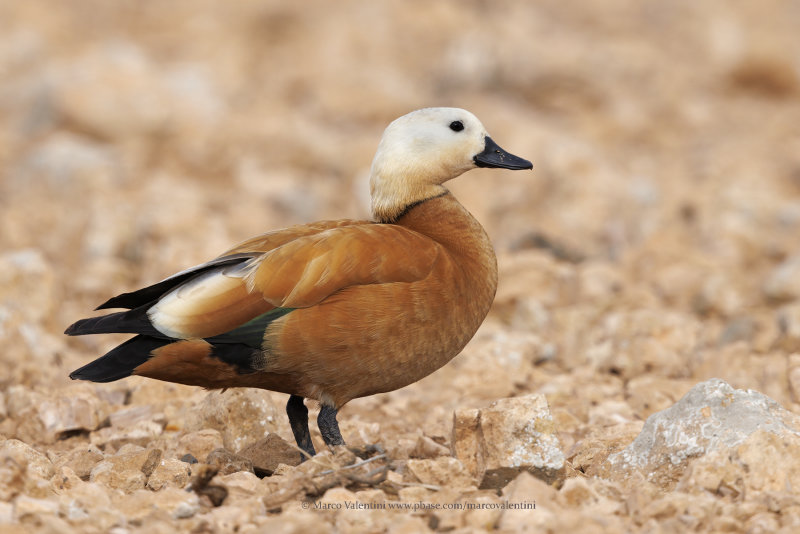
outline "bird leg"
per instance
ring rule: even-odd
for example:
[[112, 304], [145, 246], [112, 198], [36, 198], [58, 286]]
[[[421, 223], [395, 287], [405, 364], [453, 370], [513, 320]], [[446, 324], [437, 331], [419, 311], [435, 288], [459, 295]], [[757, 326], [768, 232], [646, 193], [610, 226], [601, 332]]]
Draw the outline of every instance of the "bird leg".
[[330, 447], [345, 445], [336, 418], [338, 410], [332, 407], [326, 405], [322, 405], [317, 420], [318, 426], [324, 441]]
[[[298, 446], [301, 449], [311, 456], [316, 454], [311, 438], [308, 423], [308, 410], [305, 405], [303, 397], [291, 395], [287, 404], [286, 409], [292, 431]], [[306, 460], [304, 455], [301, 460]]]

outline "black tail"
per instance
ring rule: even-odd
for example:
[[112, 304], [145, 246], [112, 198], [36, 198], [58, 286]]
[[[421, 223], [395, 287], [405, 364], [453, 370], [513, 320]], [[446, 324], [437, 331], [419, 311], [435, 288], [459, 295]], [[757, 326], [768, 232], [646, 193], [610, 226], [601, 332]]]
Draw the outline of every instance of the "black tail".
[[66, 329], [64, 333], [71, 336], [93, 334], [116, 333], [136, 333], [158, 338], [168, 338], [163, 334], [154, 328], [147, 315], [147, 307], [143, 306], [129, 311], [112, 313], [108, 315], [79, 320]]
[[103, 356], [84, 366], [74, 371], [69, 375], [73, 380], [77, 379], [98, 382], [109, 382], [130, 376], [134, 369], [149, 359], [152, 351], [174, 341], [170, 339], [158, 339], [141, 335], [139, 335], [112, 349]]

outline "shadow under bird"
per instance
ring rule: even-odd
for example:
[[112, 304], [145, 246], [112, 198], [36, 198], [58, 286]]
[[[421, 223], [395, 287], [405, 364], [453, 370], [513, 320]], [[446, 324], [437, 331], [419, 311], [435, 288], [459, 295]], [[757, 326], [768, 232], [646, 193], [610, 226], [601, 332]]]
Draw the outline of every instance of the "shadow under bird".
[[317, 400], [321, 406], [317, 422], [327, 446], [345, 445], [336, 420], [338, 410], [352, 399], [398, 389], [429, 375], [455, 357], [473, 336], [490, 309], [497, 287], [497, 262], [490, 240], [481, 226], [442, 184], [475, 167], [531, 169], [533, 164], [498, 147], [472, 112], [455, 108], [430, 108], [415, 111], [393, 121], [385, 130], [372, 164], [370, 180], [372, 220], [341, 220], [317, 222], [269, 232], [243, 242], [217, 258], [181, 272], [151, 286], [111, 298], [96, 309], [120, 308], [128, 310], [78, 321], [65, 330], [68, 335], [132, 333], [134, 337], [69, 375], [74, 379], [108, 382], [134, 375], [208, 388], [253, 387], [289, 394], [287, 412], [296, 442], [309, 455], [315, 454], [308, 426], [308, 412], [303, 399]]

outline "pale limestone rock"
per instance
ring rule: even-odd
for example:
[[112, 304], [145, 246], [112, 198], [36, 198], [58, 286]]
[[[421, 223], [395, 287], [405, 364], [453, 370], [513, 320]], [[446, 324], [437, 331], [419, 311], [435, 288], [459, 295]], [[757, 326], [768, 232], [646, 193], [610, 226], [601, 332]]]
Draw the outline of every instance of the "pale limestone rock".
[[406, 465], [407, 473], [413, 477], [408, 481], [438, 486], [445, 486], [455, 488], [468, 488], [476, 486], [475, 480], [465, 468], [461, 461], [455, 458], [442, 456], [435, 459], [409, 459]]
[[499, 400], [478, 411], [477, 416], [474, 410], [455, 414], [452, 443], [457, 458], [462, 459], [467, 466], [475, 466], [475, 473], [481, 488], [501, 488], [522, 471], [528, 471], [549, 482], [563, 478], [565, 460], [551, 415], [544, 395], [538, 394]]
[[17, 428], [17, 437], [27, 442], [52, 443], [65, 434], [74, 431], [91, 431], [97, 429], [105, 414], [105, 404], [91, 391], [84, 388], [76, 388], [67, 395], [49, 397], [41, 393], [29, 390], [23, 386], [13, 386], [9, 391], [9, 413], [20, 422]]
[[15, 439], [10, 439], [3, 441], [0, 445], [0, 458], [9, 458], [18, 465], [24, 468], [27, 476], [37, 477], [36, 478], [49, 480], [54, 475], [54, 467], [48, 458], [40, 452], [19, 440]]
[[14, 514], [17, 521], [28, 516], [32, 516], [36, 517], [46, 514], [54, 515], [58, 514], [59, 506], [57, 501], [50, 499], [41, 499], [29, 497], [25, 495], [19, 495], [14, 501]]
[[219, 448], [223, 448], [223, 442], [222, 435], [217, 429], [202, 429], [202, 430], [191, 432], [182, 436], [178, 441], [177, 454], [180, 457], [186, 454], [190, 454], [198, 459], [205, 459], [211, 451]]
[[252, 443], [277, 430], [276, 417], [285, 417], [284, 409], [276, 410], [266, 393], [252, 388], [234, 388], [223, 392], [215, 391], [209, 392], [200, 405], [187, 416], [186, 429], [190, 431], [208, 428], [216, 429], [222, 434], [224, 447], [230, 450], [241, 450]]
[[131, 444], [126, 444], [116, 454], [98, 463], [92, 470], [90, 474], [90, 481], [103, 484], [115, 489], [120, 489], [127, 493], [144, 487], [147, 477], [151, 475], [161, 459], [162, 453], [161, 449], [147, 449]]
[[188, 484], [191, 477], [191, 468], [189, 464], [180, 460], [171, 458], [161, 460], [147, 480], [146, 487], [154, 491], [157, 491], [168, 486], [182, 488]]
[[79, 477], [85, 480], [89, 478], [91, 471], [97, 463], [104, 459], [104, 454], [95, 446], [90, 444], [79, 446], [65, 453], [59, 454], [51, 454], [51, 459], [53, 460], [55, 468], [68, 467]]
[[[625, 449], [610, 456], [601, 470], [602, 476], [623, 479], [635, 470], [641, 471], [649, 480], [666, 489], [674, 487], [694, 458], [707, 456], [717, 452], [722, 455], [727, 454], [746, 443], [748, 439], [760, 432], [779, 437], [784, 443], [783, 449], [790, 447], [784, 453], [789, 452], [798, 444], [800, 424], [799, 418], [765, 396], [755, 391], [736, 390], [721, 380], [713, 379], [697, 385], [673, 406], [648, 418], [639, 436]], [[714, 475], [698, 474], [697, 483], [708, 487]], [[760, 486], [771, 485], [765, 481]]]
[[140, 446], [146, 446], [156, 438], [162, 434], [164, 427], [163, 423], [149, 420], [140, 420], [132, 426], [123, 428], [111, 427], [102, 428], [92, 433], [90, 437], [91, 443], [106, 451], [109, 448], [116, 450], [128, 444]]

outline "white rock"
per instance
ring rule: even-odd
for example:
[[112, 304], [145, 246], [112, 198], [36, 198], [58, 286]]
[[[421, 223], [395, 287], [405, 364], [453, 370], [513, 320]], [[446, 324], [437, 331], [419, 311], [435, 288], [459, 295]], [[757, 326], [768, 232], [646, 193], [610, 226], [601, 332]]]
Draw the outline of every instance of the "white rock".
[[754, 390], [736, 390], [722, 380], [712, 379], [698, 384], [674, 405], [649, 417], [638, 437], [625, 449], [608, 457], [609, 474], [618, 471], [629, 473], [633, 470], [639, 470], [651, 481], [668, 488], [673, 487], [683, 474], [691, 459], [719, 451], [732, 449], [744, 443], [747, 438], [759, 430], [778, 435], [799, 436], [800, 418], [784, 409], [773, 400]]

